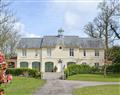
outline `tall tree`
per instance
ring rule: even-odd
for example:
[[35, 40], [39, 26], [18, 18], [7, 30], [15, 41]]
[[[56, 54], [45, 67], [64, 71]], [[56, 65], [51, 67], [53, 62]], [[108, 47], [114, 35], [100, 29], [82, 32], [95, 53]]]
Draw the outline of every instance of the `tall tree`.
[[[18, 37], [19, 33], [15, 30], [15, 25], [17, 21], [14, 15], [13, 16], [13, 12], [10, 10], [9, 5], [10, 7], [10, 2], [8, 3], [9, 2], [5, 2], [5, 0], [0, 0], [0, 47], [1, 51], [5, 53], [6, 54], [7, 53], [11, 53], [11, 51], [13, 54], [13, 50], [15, 47], [15, 45], [12, 45], [17, 43], [17, 37], [20, 38]], [[10, 49], [10, 47], [9, 49], [10, 45], [11, 43], [12, 52]]]
[[98, 5], [98, 7], [99, 11], [98, 16], [94, 18], [93, 22], [89, 22], [86, 26], [85, 24], [84, 30], [85, 28], [85, 33], [87, 34], [91, 37], [98, 38], [103, 38], [103, 39], [105, 42], [105, 48], [108, 49], [110, 43], [114, 41], [115, 40], [120, 39], [120, 27], [117, 20], [114, 18], [118, 15], [116, 14], [120, 14], [120, 2], [117, 0], [112, 0], [108, 1], [106, 0], [102, 2]]
[[[94, 17], [96, 18], [92, 21], [94, 22], [89, 22], [86, 26], [85, 24], [84, 30], [85, 28], [85, 33], [87, 33], [90, 37], [97, 38], [102, 38], [104, 40], [105, 50], [105, 63], [107, 64], [108, 59], [108, 55], [107, 53], [109, 46], [111, 42], [114, 42], [114, 40], [120, 39], [120, 27], [116, 19], [114, 18], [118, 15], [116, 14], [120, 14], [120, 4], [119, 0], [105, 0], [98, 5], [99, 12], [97, 17]], [[106, 67], [105, 65], [104, 75], [106, 75]]]

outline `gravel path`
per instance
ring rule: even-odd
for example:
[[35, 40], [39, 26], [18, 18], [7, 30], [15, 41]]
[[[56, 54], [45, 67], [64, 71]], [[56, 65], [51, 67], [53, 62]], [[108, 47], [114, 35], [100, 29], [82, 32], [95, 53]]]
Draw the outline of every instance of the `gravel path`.
[[39, 90], [34, 94], [32, 95], [72, 95], [72, 89], [80, 87], [79, 88], [81, 87], [90, 86], [102, 85], [109, 84], [120, 84], [120, 82], [95, 82], [81, 81], [73, 81], [69, 80], [71, 81], [67, 80], [47, 80], [47, 83]]

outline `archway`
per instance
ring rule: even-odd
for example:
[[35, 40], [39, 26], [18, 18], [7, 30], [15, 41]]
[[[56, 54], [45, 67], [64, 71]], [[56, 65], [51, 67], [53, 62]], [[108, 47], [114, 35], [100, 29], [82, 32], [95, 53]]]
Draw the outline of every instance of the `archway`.
[[55, 63], [51, 62], [45, 62], [45, 72], [53, 72], [53, 64]]
[[20, 68], [28, 68], [28, 62], [20, 62]]
[[8, 62], [8, 68], [15, 68], [15, 62]]
[[36, 61], [32, 62], [32, 68], [35, 69], [39, 70], [40, 72], [40, 66], [41, 68], [40, 62]]

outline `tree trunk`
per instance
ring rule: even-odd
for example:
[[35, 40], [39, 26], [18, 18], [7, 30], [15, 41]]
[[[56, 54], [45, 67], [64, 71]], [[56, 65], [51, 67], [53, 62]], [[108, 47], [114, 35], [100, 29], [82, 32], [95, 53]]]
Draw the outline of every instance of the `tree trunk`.
[[105, 64], [104, 71], [104, 77], [106, 77], [107, 73], [106, 68], [107, 70], [107, 63], [108, 59], [107, 55], [108, 57], [107, 51], [108, 53], [108, 23], [106, 21], [105, 34], [105, 62], [104, 66]]

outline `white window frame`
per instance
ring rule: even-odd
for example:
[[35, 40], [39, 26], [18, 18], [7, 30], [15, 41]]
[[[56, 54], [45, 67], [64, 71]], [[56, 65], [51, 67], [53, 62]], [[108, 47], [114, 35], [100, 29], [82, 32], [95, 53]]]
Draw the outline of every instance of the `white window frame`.
[[51, 48], [47, 48], [47, 56], [49, 56], [49, 58], [52, 54]]
[[39, 56], [37, 55], [39, 54], [37, 48], [35, 51], [35, 57]]
[[99, 62], [98, 62], [94, 63], [95, 68], [96, 67], [99, 67], [100, 63], [99, 65]]
[[99, 50], [95, 50], [95, 56], [99, 56]]
[[85, 58], [86, 54], [86, 50], [83, 50], [83, 55]]
[[74, 56], [74, 48], [70, 48], [69, 50], [69, 54], [70, 56]]
[[27, 56], [27, 50], [26, 49], [22, 49], [22, 56], [25, 56], [23, 57]]

